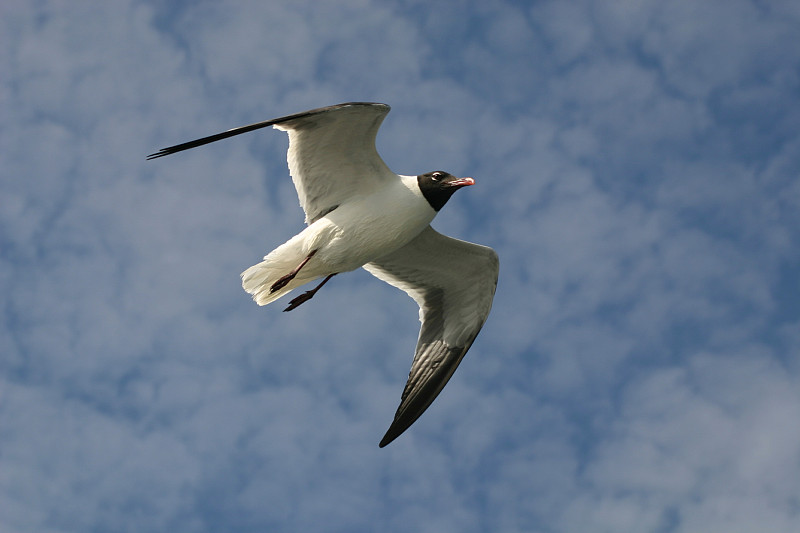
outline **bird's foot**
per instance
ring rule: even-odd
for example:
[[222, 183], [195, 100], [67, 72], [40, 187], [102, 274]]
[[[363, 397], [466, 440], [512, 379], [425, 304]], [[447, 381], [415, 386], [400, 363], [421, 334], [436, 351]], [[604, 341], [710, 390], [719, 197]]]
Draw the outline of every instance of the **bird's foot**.
[[317, 290], [309, 290], [302, 294], [291, 300], [289, 306], [282, 311], [287, 312], [293, 310], [303, 303], [309, 300], [313, 297]]
[[307, 291], [290, 301], [290, 305], [283, 311], [285, 312], [291, 311], [296, 308], [303, 303], [311, 299], [321, 287], [325, 285], [336, 273], [334, 273], [327, 276], [319, 285], [312, 289]]

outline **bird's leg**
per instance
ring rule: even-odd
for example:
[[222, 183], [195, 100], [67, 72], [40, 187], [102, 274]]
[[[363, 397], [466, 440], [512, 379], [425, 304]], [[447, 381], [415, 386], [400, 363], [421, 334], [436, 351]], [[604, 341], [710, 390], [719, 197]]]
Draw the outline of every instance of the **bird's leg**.
[[283, 311], [286, 312], [290, 311], [296, 308], [303, 303], [311, 299], [322, 286], [329, 280], [337, 274], [334, 273], [327, 276], [318, 286], [313, 289], [306, 292], [291, 300], [290, 305]]
[[312, 250], [308, 255], [299, 265], [288, 274], [281, 277], [271, 286], [270, 290], [270, 294], [275, 292], [286, 286], [298, 273], [308, 262], [314, 255], [318, 250]]

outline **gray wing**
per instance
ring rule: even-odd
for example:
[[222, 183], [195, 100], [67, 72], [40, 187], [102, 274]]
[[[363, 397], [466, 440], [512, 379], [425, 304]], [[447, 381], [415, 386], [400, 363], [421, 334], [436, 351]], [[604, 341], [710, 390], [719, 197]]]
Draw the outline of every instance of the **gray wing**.
[[384, 447], [401, 434], [427, 409], [444, 387], [456, 369], [481, 329], [490, 311], [497, 283], [499, 263], [497, 254], [490, 248], [447, 237], [428, 227], [410, 243], [377, 261], [366, 264], [364, 268], [374, 276], [408, 293], [420, 307], [421, 329], [409, 377], [393, 422], [379, 445]]
[[289, 169], [302, 207], [306, 214], [306, 222], [310, 224], [345, 201], [358, 191], [365, 192], [385, 181], [395, 177], [379, 156], [375, 147], [375, 140], [378, 129], [390, 108], [387, 104], [354, 102], [315, 109], [283, 117], [236, 128], [210, 136], [163, 149], [151, 155], [147, 159], [154, 159], [269, 126], [288, 132], [290, 141], [288, 156]]
[[378, 155], [375, 145], [375, 140], [379, 127], [390, 109], [388, 105], [359, 103], [334, 106], [307, 113], [302, 116], [281, 122], [274, 127], [288, 132], [290, 141], [287, 157], [290, 172], [309, 225], [332, 210], [355, 194], [363, 194], [389, 180], [397, 179]]

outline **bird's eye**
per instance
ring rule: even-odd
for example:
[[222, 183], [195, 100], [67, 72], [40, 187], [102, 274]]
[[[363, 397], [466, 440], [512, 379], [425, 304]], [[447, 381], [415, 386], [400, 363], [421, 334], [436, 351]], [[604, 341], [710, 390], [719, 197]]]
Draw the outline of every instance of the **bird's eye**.
[[437, 172], [432, 173], [431, 177], [433, 181], [437, 181], [443, 177], [443, 173], [437, 171]]

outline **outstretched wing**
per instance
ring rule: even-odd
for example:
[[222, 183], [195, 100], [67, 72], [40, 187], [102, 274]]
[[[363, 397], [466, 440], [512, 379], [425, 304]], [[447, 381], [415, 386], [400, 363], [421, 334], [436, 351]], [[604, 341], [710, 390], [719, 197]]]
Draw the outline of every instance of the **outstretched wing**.
[[154, 159], [269, 126], [288, 132], [290, 141], [288, 156], [289, 169], [308, 224], [312, 223], [344, 202], [358, 191], [363, 193], [387, 180], [396, 179], [377, 153], [375, 142], [377, 131], [390, 108], [387, 104], [352, 102], [321, 108], [236, 128], [217, 134], [163, 149], [151, 155], [147, 159]]
[[287, 156], [289, 168], [302, 207], [306, 214], [306, 222], [310, 224], [356, 194], [364, 194], [388, 181], [398, 179], [388, 168], [377, 153], [375, 141], [379, 127], [390, 109], [388, 105], [359, 103], [334, 106], [313, 112], [276, 124], [276, 128], [288, 132], [290, 142]]
[[364, 268], [378, 278], [408, 293], [420, 307], [421, 329], [409, 377], [393, 422], [380, 443], [382, 448], [401, 434], [427, 409], [448, 382], [481, 329], [490, 311], [496, 287], [499, 269], [498, 255], [490, 248], [447, 237], [428, 227], [410, 243], [377, 261], [366, 264]]

